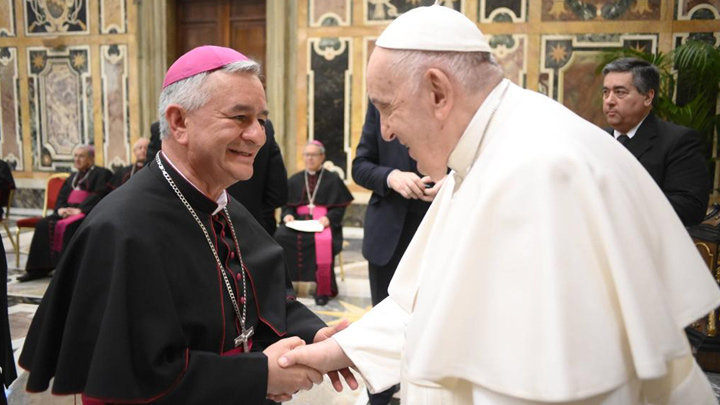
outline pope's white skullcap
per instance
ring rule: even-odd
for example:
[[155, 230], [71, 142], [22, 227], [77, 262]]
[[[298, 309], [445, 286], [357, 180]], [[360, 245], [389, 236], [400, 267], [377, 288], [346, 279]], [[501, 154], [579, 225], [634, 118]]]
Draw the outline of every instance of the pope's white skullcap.
[[376, 42], [376, 46], [389, 49], [409, 50], [470, 52], [491, 52], [490, 46], [478, 26], [460, 12], [445, 6], [434, 5], [427, 7], [417, 7], [403, 14], [396, 19], [385, 29]]

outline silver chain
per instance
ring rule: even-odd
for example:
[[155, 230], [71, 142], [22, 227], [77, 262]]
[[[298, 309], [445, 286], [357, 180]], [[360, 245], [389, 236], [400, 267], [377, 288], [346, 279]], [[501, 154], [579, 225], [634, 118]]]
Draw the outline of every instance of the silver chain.
[[197, 215], [192, 207], [178, 188], [165, 169], [161, 161], [158, 153], [156, 156], [156, 161], [163, 175], [170, 185], [178, 197], [193, 217], [203, 232], [210, 248], [221, 271], [226, 287], [234, 308], [237, 317], [240, 321], [241, 325], [241, 332], [245, 332], [245, 327], [247, 304], [247, 294], [246, 285], [245, 268], [239, 248], [238, 242], [234, 228], [227, 207], [223, 208], [229, 225], [241, 267], [240, 271], [242, 275], [243, 295], [245, 298], [243, 305], [242, 317], [237, 302], [226, 272], [225, 268], [220, 259], [215, 247], [210, 238], [208, 231]]
[[[311, 196], [308, 178], [308, 172], [306, 169], [304, 172], [304, 176], [306, 191], [308, 197], [309, 205], [314, 207], [314, 200], [318, 190], [322, 177], [324, 170], [321, 166], [317, 182]], [[311, 214], [312, 216], [312, 211]]]

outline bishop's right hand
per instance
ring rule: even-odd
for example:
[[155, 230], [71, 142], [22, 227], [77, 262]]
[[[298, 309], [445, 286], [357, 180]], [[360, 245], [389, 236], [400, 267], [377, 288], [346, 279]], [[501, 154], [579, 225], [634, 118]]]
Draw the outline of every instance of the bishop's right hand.
[[277, 400], [288, 400], [297, 392], [302, 389], [307, 390], [311, 389], [314, 384], [320, 384], [323, 380], [323, 375], [317, 371], [309, 367], [302, 365], [297, 365], [283, 368], [279, 366], [278, 359], [286, 353], [300, 346], [306, 345], [304, 341], [297, 337], [291, 337], [279, 341], [266, 348], [263, 352], [268, 358], [268, 380], [267, 393], [269, 398]]

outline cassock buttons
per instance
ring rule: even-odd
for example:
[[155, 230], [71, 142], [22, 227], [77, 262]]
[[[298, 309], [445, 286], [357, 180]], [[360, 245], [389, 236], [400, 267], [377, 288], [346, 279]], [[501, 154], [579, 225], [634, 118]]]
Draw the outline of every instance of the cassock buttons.
[[233, 251], [231, 251], [230, 254], [231, 259], [234, 259], [235, 257], [235, 252]]
[[237, 272], [236, 279], [239, 281], [243, 280], [242, 279], [242, 273], [239, 272], [238, 274]]

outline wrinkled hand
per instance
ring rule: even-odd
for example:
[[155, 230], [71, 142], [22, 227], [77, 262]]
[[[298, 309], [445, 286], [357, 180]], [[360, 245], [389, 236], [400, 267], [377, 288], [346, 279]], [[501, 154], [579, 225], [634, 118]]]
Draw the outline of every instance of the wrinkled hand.
[[293, 221], [294, 221], [295, 218], [291, 215], [287, 214], [283, 219], [283, 223], [287, 223]]
[[[296, 348], [280, 357], [279, 361], [279, 365], [284, 368], [299, 365], [305, 365], [326, 374], [335, 371], [341, 370], [353, 365], [352, 361], [346, 356], [342, 349], [335, 340], [327, 338], [320, 342]], [[354, 377], [350, 379], [346, 375], [342, 373], [351, 389], [357, 389], [358, 385]], [[338, 392], [342, 390], [342, 385], [333, 381], [333, 386]]]
[[[339, 370], [327, 372], [333, 386], [337, 392], [342, 392], [343, 387], [338, 374], [342, 375], [347, 384], [351, 389], [355, 390], [358, 386], [357, 380], [350, 370], [346, 367]], [[329, 338], [338, 332], [345, 329], [351, 323], [346, 319], [342, 319], [337, 325], [331, 327], [329, 326], [321, 329], [316, 333], [313, 343], [319, 343]]]
[[318, 221], [324, 228], [326, 228], [330, 226], [330, 220], [325, 216], [322, 217], [318, 219]]
[[295, 393], [301, 389], [308, 390], [315, 384], [321, 383], [323, 379], [322, 375], [317, 371], [303, 365], [299, 365], [282, 368], [278, 366], [278, 358], [288, 352], [296, 348], [305, 344], [303, 340], [297, 337], [292, 337], [280, 340], [267, 348], [263, 352], [268, 358], [268, 383], [267, 390], [268, 398], [276, 398], [288, 400]]
[[59, 215], [64, 218], [79, 214], [82, 212], [79, 208], [67, 207], [63, 208], [58, 209], [58, 215]]
[[419, 199], [423, 197], [425, 184], [418, 175], [413, 172], [407, 172], [396, 169], [388, 175], [388, 185], [395, 191], [400, 194], [403, 198], [410, 199]]
[[[424, 189], [424, 195], [420, 198], [424, 201], [431, 202], [435, 197], [439, 191], [443, 184], [447, 176], [444, 176], [441, 180], [435, 183], [433, 187]], [[422, 181], [424, 184], [428, 184], [432, 183], [432, 179], [428, 176], [422, 177]]]

